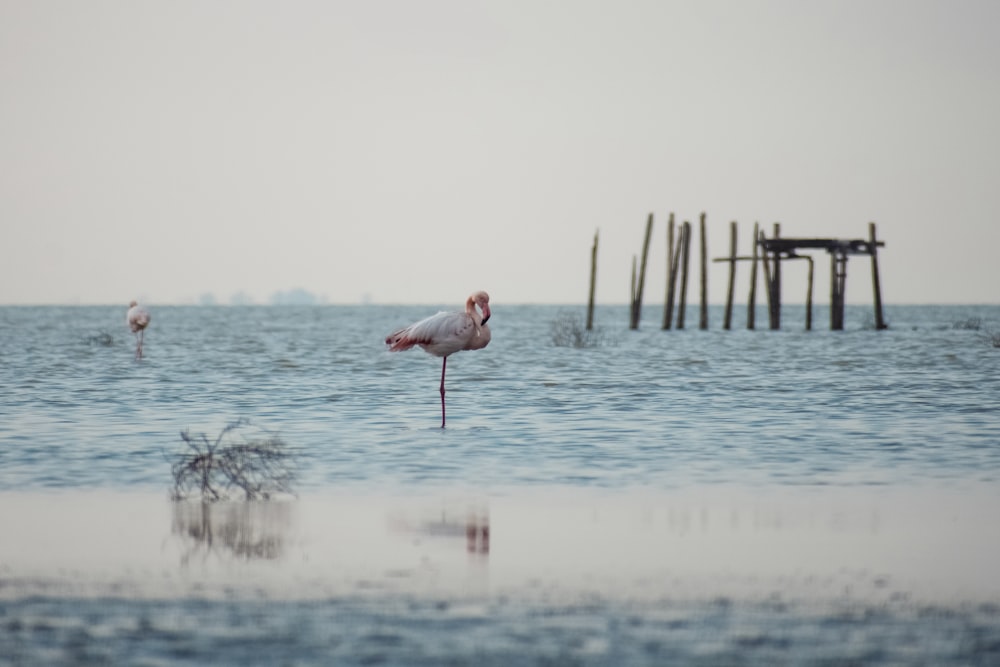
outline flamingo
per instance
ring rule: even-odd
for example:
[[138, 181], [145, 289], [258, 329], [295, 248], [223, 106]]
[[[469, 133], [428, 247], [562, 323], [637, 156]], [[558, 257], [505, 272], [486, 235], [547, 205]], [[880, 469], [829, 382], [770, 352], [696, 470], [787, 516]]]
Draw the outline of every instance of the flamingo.
[[418, 345], [431, 354], [443, 358], [440, 388], [442, 420], [440, 428], [445, 428], [445, 378], [447, 357], [458, 351], [483, 349], [491, 340], [491, 332], [486, 324], [491, 314], [488, 294], [484, 291], [478, 291], [468, 297], [464, 312], [440, 312], [390, 334], [385, 340], [391, 352], [404, 351]]
[[126, 317], [126, 321], [131, 330], [135, 334], [137, 342], [136, 353], [135, 358], [138, 360], [142, 358], [142, 349], [144, 332], [145, 328], [149, 325], [151, 318], [149, 311], [133, 300], [130, 302]]

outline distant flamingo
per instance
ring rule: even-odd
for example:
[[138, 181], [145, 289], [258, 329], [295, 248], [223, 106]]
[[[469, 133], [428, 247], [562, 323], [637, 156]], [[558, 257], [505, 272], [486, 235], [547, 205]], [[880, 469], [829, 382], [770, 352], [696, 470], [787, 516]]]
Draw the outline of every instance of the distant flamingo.
[[[464, 312], [440, 312], [393, 333], [385, 339], [390, 351], [403, 351], [418, 345], [429, 353], [443, 358], [440, 388], [442, 419], [441, 428], [445, 428], [445, 378], [446, 364], [448, 356], [458, 351], [483, 349], [491, 340], [491, 332], [486, 324], [491, 315], [488, 293], [479, 290], [468, 297]], [[475, 309], [477, 305], [482, 315]]]
[[137, 345], [135, 358], [138, 360], [142, 358], [142, 351], [144, 331], [149, 324], [152, 317], [146, 308], [139, 306], [135, 300], [131, 301], [127, 312], [126, 321], [132, 332], [136, 335]]

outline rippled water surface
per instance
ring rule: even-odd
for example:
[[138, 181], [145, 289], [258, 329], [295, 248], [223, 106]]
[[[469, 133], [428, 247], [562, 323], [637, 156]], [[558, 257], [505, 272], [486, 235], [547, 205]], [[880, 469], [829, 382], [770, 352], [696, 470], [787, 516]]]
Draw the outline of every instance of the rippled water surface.
[[[710, 310], [711, 329], [699, 332], [694, 308], [685, 331], [660, 331], [658, 309], [648, 307], [640, 331], [627, 331], [625, 307], [599, 307], [592, 346], [555, 345], [554, 334], [572, 338], [584, 315], [581, 307], [512, 306], [494, 302], [489, 348], [452, 356], [447, 369], [448, 428], [440, 429], [440, 360], [418, 350], [393, 355], [383, 348], [386, 333], [438, 310], [437, 306], [157, 307], [138, 363], [122, 307], [0, 307], [0, 664], [332, 664], [799, 665], [1000, 664], [1000, 586], [989, 573], [1000, 554], [1000, 535], [989, 509], [1000, 504], [1000, 306], [887, 308], [888, 330], [874, 331], [869, 307], [848, 307], [846, 332], [826, 331], [827, 312], [817, 309], [815, 331], [803, 331], [800, 307], [786, 306], [782, 331], [747, 331], [739, 309], [733, 331], [720, 331], [721, 308]], [[182, 430], [212, 438], [237, 418], [279, 435], [295, 452], [299, 500], [287, 504], [180, 506], [166, 500]]]
[[599, 309], [600, 345], [580, 349], [552, 344], [558, 315], [582, 310], [496, 304], [489, 348], [451, 357], [447, 381], [448, 428], [438, 429], [440, 360], [419, 350], [388, 354], [381, 342], [388, 331], [434, 311], [435, 307], [154, 307], [142, 362], [135, 362], [121, 307], [0, 307], [0, 488], [124, 486], [161, 487], [166, 484], [164, 454], [180, 447], [180, 430], [214, 435], [227, 423], [242, 417], [277, 433], [302, 452], [301, 486], [467, 484], [478, 486], [521, 484], [670, 487], [729, 482], [764, 484], [892, 484], [930, 479], [996, 480], [1000, 465], [1000, 349], [990, 344], [991, 327], [1000, 321], [998, 307], [905, 307], [888, 310], [889, 331], [870, 331], [868, 308], [848, 309], [848, 331], [804, 330], [789, 312], [783, 331], [660, 331], [657, 313], [650, 313], [640, 332], [628, 331], [623, 308]]

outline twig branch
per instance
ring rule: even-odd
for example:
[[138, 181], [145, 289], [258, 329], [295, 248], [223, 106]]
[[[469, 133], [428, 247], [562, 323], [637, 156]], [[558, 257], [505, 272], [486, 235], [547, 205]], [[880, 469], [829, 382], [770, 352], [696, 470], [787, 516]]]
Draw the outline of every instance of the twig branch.
[[186, 447], [174, 460], [171, 469], [174, 480], [173, 499], [179, 500], [196, 496], [205, 501], [230, 500], [237, 489], [245, 500], [268, 499], [277, 494], [295, 495], [291, 487], [295, 477], [293, 453], [277, 435], [266, 433], [263, 439], [238, 439], [241, 430], [251, 425], [249, 420], [241, 419], [227, 425], [212, 442], [205, 433], [193, 435], [187, 429], [179, 434]]

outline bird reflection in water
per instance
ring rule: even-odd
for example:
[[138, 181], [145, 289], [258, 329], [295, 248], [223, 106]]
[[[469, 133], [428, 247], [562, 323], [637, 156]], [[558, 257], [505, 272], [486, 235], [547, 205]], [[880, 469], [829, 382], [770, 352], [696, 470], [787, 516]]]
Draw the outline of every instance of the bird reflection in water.
[[450, 539], [465, 538], [466, 552], [487, 557], [490, 552], [490, 523], [489, 512], [486, 508], [470, 509], [464, 513], [451, 513], [443, 509], [439, 518], [432, 520], [414, 521], [399, 514], [390, 517], [390, 525], [397, 532], [432, 538], [445, 538]]
[[488, 514], [478, 516], [470, 512], [466, 525], [467, 551], [471, 553], [476, 553], [488, 555], [490, 550], [490, 531]]
[[206, 559], [210, 555], [234, 557], [243, 560], [275, 560], [283, 555], [293, 516], [293, 502], [244, 501], [240, 502], [173, 502], [172, 534], [177, 535], [185, 546], [180, 562], [185, 566], [196, 558]]

